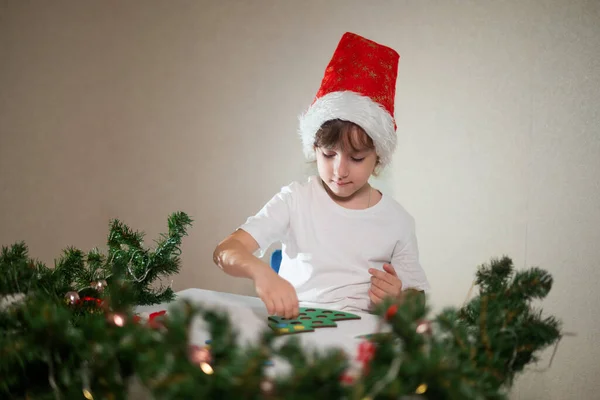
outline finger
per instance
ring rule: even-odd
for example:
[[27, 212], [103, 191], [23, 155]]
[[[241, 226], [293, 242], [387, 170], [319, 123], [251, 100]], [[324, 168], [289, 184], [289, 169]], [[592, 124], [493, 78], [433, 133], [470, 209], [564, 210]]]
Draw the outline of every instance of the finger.
[[384, 281], [395, 287], [400, 285], [400, 280], [396, 276], [383, 271], [380, 271], [375, 269], [374, 271], [376, 271], [371, 275], [374, 277]]
[[375, 268], [369, 268], [368, 272], [373, 276], [377, 277], [381, 279], [386, 275], [386, 272], [384, 271], [379, 270]]
[[295, 293], [292, 302], [292, 306], [293, 306], [292, 310], [293, 318], [298, 318], [299, 314], [299, 302]]
[[292, 285], [289, 285], [289, 289], [286, 294], [286, 312], [289, 316], [289, 318], [294, 319], [298, 317], [299, 311], [299, 304], [296, 292]]
[[379, 304], [382, 300], [382, 299], [375, 295], [372, 290], [369, 290], [369, 297], [372, 303], [375, 304]]
[[386, 272], [373, 268], [369, 268], [369, 272], [371, 275], [383, 280], [393, 283], [394, 279], [399, 279], [393, 275]]
[[390, 295], [394, 297], [399, 297], [402, 290], [402, 281], [398, 279], [394, 279], [393, 283], [376, 278], [372, 277], [372, 285], [376, 286]]
[[297, 319], [299, 315], [299, 308], [296, 304], [294, 307], [293, 305], [290, 311], [290, 319]]
[[392, 288], [393, 286], [392, 284], [387, 281], [384, 280], [376, 277], [372, 277], [371, 280], [371, 284], [376, 286], [385, 291], [387, 291], [388, 288]]
[[290, 319], [292, 318], [292, 305], [291, 305], [289, 297], [283, 299], [284, 312], [283, 315], [285, 318]]
[[398, 291], [396, 287], [388, 282], [385, 281], [378, 278], [373, 277], [371, 281], [372, 285], [372, 287], [376, 287], [386, 293], [390, 294], [394, 294]]
[[286, 303], [285, 312], [286, 318], [292, 319], [296, 318], [298, 314], [297, 309], [298, 311], [297, 302], [294, 302], [294, 301], [293, 297], [288, 297], [285, 303]]
[[291, 320], [296, 319], [296, 317], [295, 312], [294, 312], [292, 307], [291, 306], [287, 306], [285, 313], [285, 316], [286, 318]]
[[276, 299], [275, 302], [277, 309], [277, 315], [281, 317], [287, 318], [286, 313], [286, 307], [285, 302], [283, 297], [280, 297]]
[[386, 263], [384, 264], [383, 265], [383, 269], [388, 273], [396, 277], [398, 277], [398, 276], [394, 268], [391, 264]]
[[375, 286], [371, 286], [371, 292], [376, 296], [381, 299], [383, 299], [386, 297], [390, 296], [390, 294], [383, 290]]
[[267, 309], [268, 314], [271, 315], [275, 315], [275, 308], [273, 300], [270, 298], [266, 298], [262, 300], [264, 302]]

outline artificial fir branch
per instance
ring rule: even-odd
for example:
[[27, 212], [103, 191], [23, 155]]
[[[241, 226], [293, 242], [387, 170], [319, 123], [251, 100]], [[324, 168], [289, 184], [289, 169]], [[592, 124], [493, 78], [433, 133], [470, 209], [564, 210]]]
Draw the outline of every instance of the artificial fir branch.
[[[475, 274], [480, 293], [461, 308], [447, 308], [428, 321], [429, 311], [422, 296], [408, 294], [402, 301], [388, 299], [375, 310], [391, 333], [372, 340], [373, 355], [363, 360], [355, 380], [351, 383], [340, 379], [357, 364], [338, 349], [322, 352], [304, 348], [295, 337], [280, 343], [267, 326], [257, 342], [242, 346], [227, 314], [186, 302], [172, 303], [163, 324], [153, 328], [135, 321], [134, 306], [172, 300], [171, 289], [151, 287], [156, 278], [179, 271], [181, 240], [192, 220], [183, 213], [175, 213], [168, 219], [169, 233], [161, 236], [154, 251], [143, 246], [143, 234], [132, 230], [120, 221], [112, 221], [106, 257], [96, 248], [86, 254], [69, 247], [51, 269], [29, 258], [24, 242], [3, 248], [0, 257], [0, 296], [26, 294], [22, 299], [0, 308], [0, 397], [23, 399], [81, 398], [89, 395], [96, 399], [126, 399], [134, 381], [153, 399], [206, 398], [291, 399], [335, 398], [362, 399], [368, 396], [379, 399], [411, 398], [415, 395], [425, 399], [505, 399], [516, 374], [535, 361], [540, 350], [556, 342], [562, 336], [559, 320], [531, 307], [532, 299], [543, 299], [552, 288], [552, 276], [538, 268], [515, 272], [511, 259], [504, 257], [480, 266]], [[212, 339], [209, 365], [202, 366], [190, 354], [190, 330], [198, 317], [205, 321]], [[289, 366], [289, 373], [272, 378], [267, 373], [266, 360], [276, 357]], [[65, 302], [65, 292], [71, 290], [90, 295], [91, 302], [86, 307]], [[109, 286], [102, 292], [95, 292], [90, 282], [106, 278]]]

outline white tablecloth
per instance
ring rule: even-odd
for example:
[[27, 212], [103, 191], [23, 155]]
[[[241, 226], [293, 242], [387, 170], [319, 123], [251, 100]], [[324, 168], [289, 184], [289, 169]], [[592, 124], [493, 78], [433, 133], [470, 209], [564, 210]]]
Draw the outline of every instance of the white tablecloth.
[[[267, 327], [268, 313], [260, 298], [200, 289], [187, 289], [176, 293], [177, 297], [175, 301], [185, 299], [216, 309], [228, 311], [234, 328], [239, 332], [238, 340], [240, 345], [256, 341], [260, 333]], [[305, 332], [292, 335], [282, 336], [277, 341], [285, 340], [292, 336], [297, 337], [306, 349], [321, 349], [336, 348], [344, 350], [351, 359], [355, 359], [357, 354], [358, 346], [361, 340], [356, 336], [376, 332], [379, 324], [379, 317], [368, 313], [353, 313], [360, 316], [361, 320], [338, 321], [336, 328], [316, 328], [314, 332]], [[210, 338], [203, 320], [194, 324], [191, 342], [200, 346], [204, 345]], [[172, 304], [161, 304], [152, 306], [141, 306], [136, 308], [136, 312], [153, 312], [167, 309]], [[277, 360], [273, 360], [273, 370], [280, 372], [282, 365], [278, 365]], [[300, 304], [300, 306], [313, 306], [309, 304]]]

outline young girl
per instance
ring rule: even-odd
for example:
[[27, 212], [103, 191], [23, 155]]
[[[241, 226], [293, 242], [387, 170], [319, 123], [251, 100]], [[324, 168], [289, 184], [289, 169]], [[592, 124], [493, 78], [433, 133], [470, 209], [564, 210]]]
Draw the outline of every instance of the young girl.
[[[350, 311], [368, 311], [387, 296], [399, 297], [405, 289], [423, 291], [429, 288], [426, 276], [419, 262], [414, 220], [399, 203], [370, 186], [368, 178], [389, 163], [396, 146], [396, 126], [393, 116], [396, 78], [399, 56], [394, 50], [352, 33], [345, 33], [342, 38], [326, 70], [321, 86], [313, 103], [300, 119], [300, 134], [305, 155], [310, 160], [316, 160], [318, 174], [301, 183], [296, 182], [284, 187], [255, 215], [251, 217], [238, 229], [218, 245], [214, 252], [214, 262], [229, 275], [253, 279], [258, 294], [270, 314], [293, 318], [297, 317], [299, 305]], [[282, 242], [282, 258], [279, 274], [253, 254], [259, 250], [263, 251], [275, 242]]]

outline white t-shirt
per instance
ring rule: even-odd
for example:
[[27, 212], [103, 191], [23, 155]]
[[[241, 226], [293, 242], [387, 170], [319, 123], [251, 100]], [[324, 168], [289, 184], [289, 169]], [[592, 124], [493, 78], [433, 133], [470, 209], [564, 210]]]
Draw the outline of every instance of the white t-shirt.
[[279, 274], [294, 286], [301, 305], [349, 311], [369, 311], [370, 301], [368, 294], [371, 276], [367, 270], [372, 267], [383, 271], [383, 263], [392, 263], [405, 289], [429, 290], [429, 286], [425, 273], [419, 262], [414, 219], [401, 205], [385, 194], [378, 203], [368, 209], [358, 210], [344, 208], [333, 201], [326, 192], [319, 177], [313, 176], [304, 183], [295, 182], [282, 188], [256, 215], [249, 218], [240, 228], [249, 233], [258, 243], [262, 252], [275, 242], [282, 242], [282, 258]]

